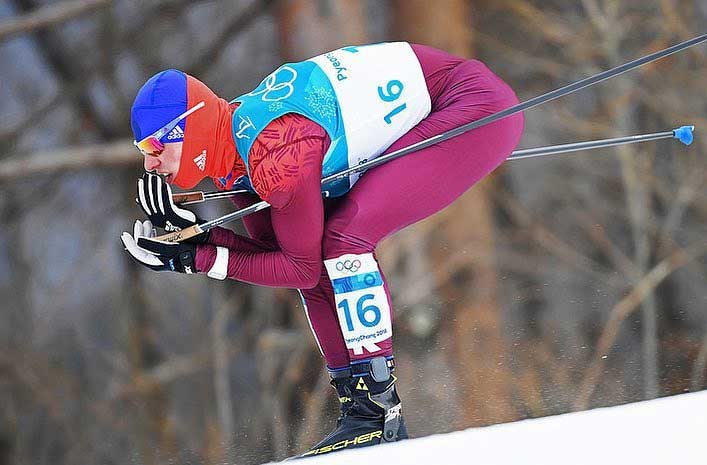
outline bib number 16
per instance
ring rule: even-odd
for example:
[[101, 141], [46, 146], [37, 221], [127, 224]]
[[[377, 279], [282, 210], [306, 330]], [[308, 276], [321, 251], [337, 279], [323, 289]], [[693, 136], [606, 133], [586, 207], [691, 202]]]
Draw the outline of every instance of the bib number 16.
[[346, 254], [336, 258], [324, 260], [328, 275], [331, 280], [336, 308], [336, 315], [346, 348], [358, 356], [367, 352], [376, 353], [382, 349], [377, 344], [392, 337], [392, 327], [390, 303], [384, 286], [383, 277], [371, 252], [365, 254]]
[[[378, 96], [385, 102], [394, 102], [399, 99], [405, 86], [398, 80], [391, 80], [386, 84], [386, 88], [384, 90], [382, 86], [378, 86]], [[406, 109], [406, 103], [402, 103], [393, 109], [386, 115], [384, 116], [384, 120], [387, 124], [391, 124], [394, 116]]]
[[[380, 308], [372, 304], [365, 304], [369, 301], [375, 299], [375, 295], [371, 294], [364, 294], [357, 299], [356, 306], [356, 317], [359, 323], [365, 327], [374, 327], [380, 323], [381, 317], [381, 312]], [[348, 298], [347, 298], [340, 301], [337, 307], [343, 310], [344, 315], [347, 328], [349, 332], [354, 332], [354, 323], [352, 318], [352, 314]]]

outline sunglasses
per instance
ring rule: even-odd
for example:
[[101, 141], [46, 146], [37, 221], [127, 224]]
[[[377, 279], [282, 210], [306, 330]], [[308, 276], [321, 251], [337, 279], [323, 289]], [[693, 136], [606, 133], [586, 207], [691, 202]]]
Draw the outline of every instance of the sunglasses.
[[160, 140], [184, 119], [192, 113], [205, 106], [205, 102], [203, 101], [186, 111], [152, 134], [139, 141], [133, 141], [133, 143], [144, 156], [157, 156], [163, 152], [164, 148], [164, 144]]

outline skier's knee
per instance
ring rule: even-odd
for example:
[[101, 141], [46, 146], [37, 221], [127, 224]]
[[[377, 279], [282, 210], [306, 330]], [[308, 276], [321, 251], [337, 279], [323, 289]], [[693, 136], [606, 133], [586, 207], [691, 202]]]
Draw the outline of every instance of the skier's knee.
[[324, 232], [322, 243], [322, 250], [324, 259], [330, 259], [348, 253], [355, 254], [370, 253], [375, 248], [375, 244], [370, 244], [365, 238], [359, 237], [346, 228], [338, 228], [333, 225], [328, 225]]

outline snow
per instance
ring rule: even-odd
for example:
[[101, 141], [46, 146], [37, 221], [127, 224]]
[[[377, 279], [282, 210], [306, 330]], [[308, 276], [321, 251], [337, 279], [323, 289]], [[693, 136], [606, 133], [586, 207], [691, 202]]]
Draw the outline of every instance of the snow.
[[500, 465], [510, 464], [567, 465], [627, 464], [656, 465], [677, 464], [686, 465], [707, 463], [707, 452], [703, 443], [707, 429], [707, 390], [638, 403], [478, 428], [377, 446], [328, 454], [298, 462], [313, 465], [325, 464], [354, 465], [377, 463], [415, 465], [451, 464]]

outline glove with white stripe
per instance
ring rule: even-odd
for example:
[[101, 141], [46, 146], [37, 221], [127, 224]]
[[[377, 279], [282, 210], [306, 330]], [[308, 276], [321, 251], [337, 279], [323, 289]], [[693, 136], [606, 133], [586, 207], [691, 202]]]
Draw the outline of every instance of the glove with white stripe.
[[[151, 173], [145, 173], [138, 181], [138, 196], [137, 201], [153, 226], [159, 227], [169, 232], [177, 231], [204, 222], [191, 211], [177, 206], [172, 199], [172, 191], [170, 185], [163, 180], [161, 176]], [[188, 240], [194, 243], [204, 243], [208, 241], [208, 231]]]
[[155, 271], [172, 271], [184, 273], [196, 273], [195, 261], [196, 251], [196, 244], [182, 242], [178, 243], [168, 242], [153, 239], [156, 234], [152, 224], [149, 220], [144, 222], [136, 221], [134, 227], [134, 232], [132, 236], [127, 232], [122, 232], [121, 239], [130, 255], [139, 263]]

